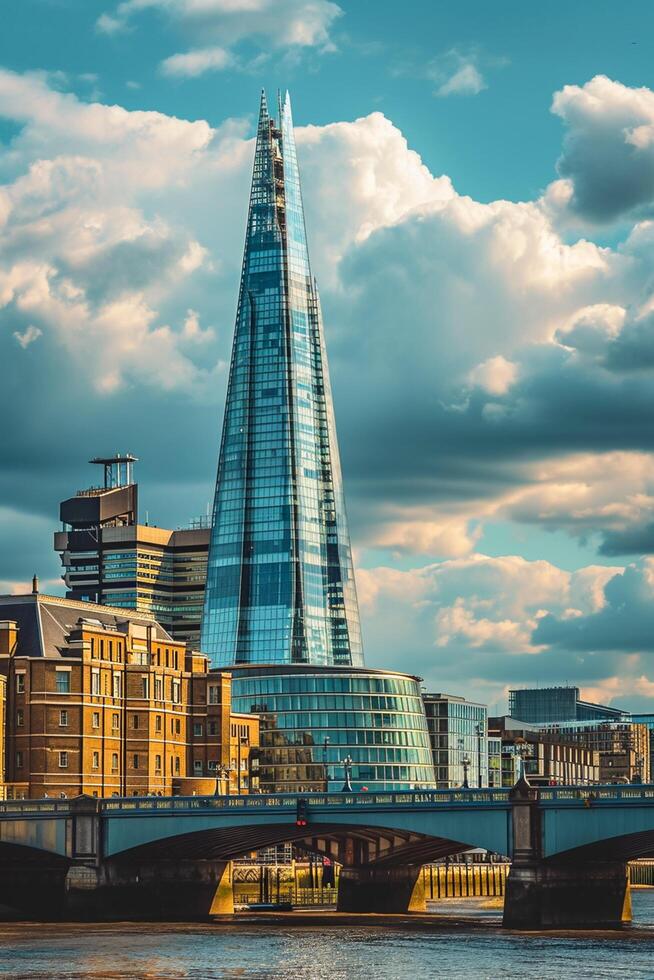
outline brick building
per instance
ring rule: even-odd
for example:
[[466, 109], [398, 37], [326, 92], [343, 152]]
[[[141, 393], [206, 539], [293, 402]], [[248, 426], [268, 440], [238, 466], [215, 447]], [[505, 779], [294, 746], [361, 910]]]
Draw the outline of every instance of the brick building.
[[156, 620], [147, 614], [39, 594], [36, 590], [29, 596], [0, 596], [0, 672], [6, 684], [5, 760], [8, 795], [34, 798], [74, 796], [84, 793], [95, 796], [166, 795], [256, 790], [259, 725], [256, 716], [231, 714], [230, 675], [211, 675], [205, 655], [187, 651], [184, 643], [174, 641]]

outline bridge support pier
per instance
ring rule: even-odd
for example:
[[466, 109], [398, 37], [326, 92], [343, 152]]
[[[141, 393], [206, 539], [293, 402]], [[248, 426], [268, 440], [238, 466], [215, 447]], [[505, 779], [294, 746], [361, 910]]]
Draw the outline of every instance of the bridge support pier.
[[218, 915], [232, 915], [234, 911], [231, 862], [176, 859], [128, 862], [106, 861], [97, 865], [89, 863], [72, 863], [69, 868], [9, 867], [0, 871], [0, 901], [19, 911], [21, 915], [41, 920], [88, 921], [182, 921], [205, 920]]
[[344, 912], [400, 914], [410, 912], [426, 911], [424, 888], [420, 866], [388, 867], [378, 867], [374, 865], [344, 866], [341, 871], [339, 880], [338, 911]]
[[594, 862], [586, 864], [559, 864], [540, 861], [528, 866], [513, 866], [509, 874], [506, 887], [503, 923], [505, 928], [525, 930], [554, 929], [609, 929], [618, 928], [631, 921], [631, 905], [627, 865], [622, 862]]

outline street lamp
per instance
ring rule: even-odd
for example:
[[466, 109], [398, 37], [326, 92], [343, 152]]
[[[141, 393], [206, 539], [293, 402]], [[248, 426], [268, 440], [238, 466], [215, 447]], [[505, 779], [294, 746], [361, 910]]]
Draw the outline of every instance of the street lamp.
[[233, 771], [231, 767], [223, 764], [217, 764], [216, 769], [216, 786], [214, 796], [219, 796], [223, 795], [221, 792], [221, 781], [224, 779], [228, 781], [226, 787], [227, 791], [225, 795], [229, 795], [229, 774]]
[[463, 766], [464, 774], [463, 789], [469, 789], [468, 772], [471, 760], [467, 752], [463, 756], [462, 762]]
[[345, 780], [342, 790], [342, 792], [354, 792], [351, 783], [353, 760], [349, 754], [339, 763], [344, 766]]
[[483, 727], [480, 721], [476, 724], [477, 746], [477, 754], [478, 776], [478, 787], [482, 789], [482, 767], [481, 763], [482, 759], [482, 733]]
[[330, 737], [326, 736], [323, 740], [323, 762], [325, 777], [325, 793], [327, 794], [329, 791], [329, 770], [327, 762], [327, 753], [328, 747], [330, 743]]

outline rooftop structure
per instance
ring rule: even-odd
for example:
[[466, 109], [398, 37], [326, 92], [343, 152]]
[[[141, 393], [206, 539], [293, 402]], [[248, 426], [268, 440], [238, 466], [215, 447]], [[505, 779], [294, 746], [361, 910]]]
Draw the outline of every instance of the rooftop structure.
[[573, 686], [559, 686], [550, 688], [516, 689], [509, 691], [509, 715], [531, 724], [570, 721], [583, 721], [619, 719], [625, 717], [625, 712], [617, 708], [596, 704], [580, 699], [580, 689]]
[[170, 530], [138, 522], [138, 486], [133, 480], [133, 464], [138, 460], [131, 454], [118, 454], [114, 457], [96, 458], [90, 462], [104, 466], [104, 485], [83, 490], [60, 504], [60, 516], [65, 529], [55, 533], [54, 545], [61, 557], [68, 598], [152, 613], [170, 632], [171, 637], [198, 648], [210, 530], [200, 520], [188, 529]]

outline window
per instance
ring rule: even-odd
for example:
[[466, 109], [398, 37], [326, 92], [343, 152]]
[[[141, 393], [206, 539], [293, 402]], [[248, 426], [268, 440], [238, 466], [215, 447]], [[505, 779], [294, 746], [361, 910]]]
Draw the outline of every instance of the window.
[[118, 770], [118, 753], [112, 753], [112, 760], [111, 764], [112, 772], [117, 772]]
[[113, 677], [113, 698], [121, 698], [121, 679], [120, 674], [114, 672]]
[[62, 792], [61, 792], [59, 796], [60, 799], [65, 799], [67, 798], [66, 793]]
[[99, 669], [93, 668], [91, 674], [91, 695], [100, 695], [100, 673]]
[[100, 639], [99, 641], [100, 655], [100, 659], [104, 659], [104, 639]]
[[59, 751], [59, 768], [68, 768], [68, 752], [64, 751]]
[[68, 710], [60, 710], [59, 715], [59, 727], [68, 727]]
[[162, 679], [158, 676], [155, 680], [155, 700], [159, 701], [163, 700], [163, 688]]
[[195, 760], [193, 765], [194, 767], [194, 775], [201, 776], [203, 772], [203, 765], [201, 760]]
[[16, 723], [17, 727], [22, 727], [24, 724], [24, 713], [23, 709], [17, 709], [16, 714]]
[[208, 721], [208, 734], [214, 736], [218, 734], [218, 727], [216, 721]]
[[16, 693], [21, 694], [25, 692], [25, 673], [16, 673]]
[[56, 693], [70, 693], [70, 671], [56, 670]]
[[172, 685], [172, 699], [173, 703], [179, 704], [181, 700], [180, 691], [180, 682], [177, 680], [173, 680]]
[[133, 767], [136, 769], [140, 768], [139, 767], [139, 755], [134, 753], [133, 758]]
[[202, 723], [195, 722], [193, 725], [193, 732], [194, 736], [202, 736], [203, 732], [203, 728]]
[[210, 685], [208, 689], [208, 704], [219, 704], [219, 688], [214, 685]]
[[155, 772], [157, 773], [161, 773], [162, 763], [162, 759], [161, 755], [156, 755], [155, 758]]
[[92, 728], [100, 728], [100, 712], [92, 712]]
[[155, 719], [155, 731], [159, 733], [162, 731], [162, 719], [160, 715], [157, 715]]
[[149, 694], [150, 687], [149, 682], [149, 677], [144, 675], [141, 679], [142, 681], [142, 696], [144, 699], [148, 699], [150, 695]]
[[99, 755], [99, 751], [93, 751], [92, 756], [92, 769], [99, 769], [100, 759]]
[[175, 761], [175, 766], [174, 770], [176, 775], [180, 775], [180, 758], [176, 756]]
[[132, 718], [132, 728], [134, 729], [138, 729], [139, 727], [139, 716], [135, 713]]
[[112, 729], [114, 730], [118, 730], [120, 726], [119, 725], [119, 714], [117, 713], [113, 713], [112, 716]]
[[181, 732], [181, 723], [179, 718], [178, 718], [176, 719], [175, 720], [175, 731], [178, 736]]
[[16, 768], [19, 769], [23, 768], [24, 763], [23, 756], [23, 751], [16, 751]]

